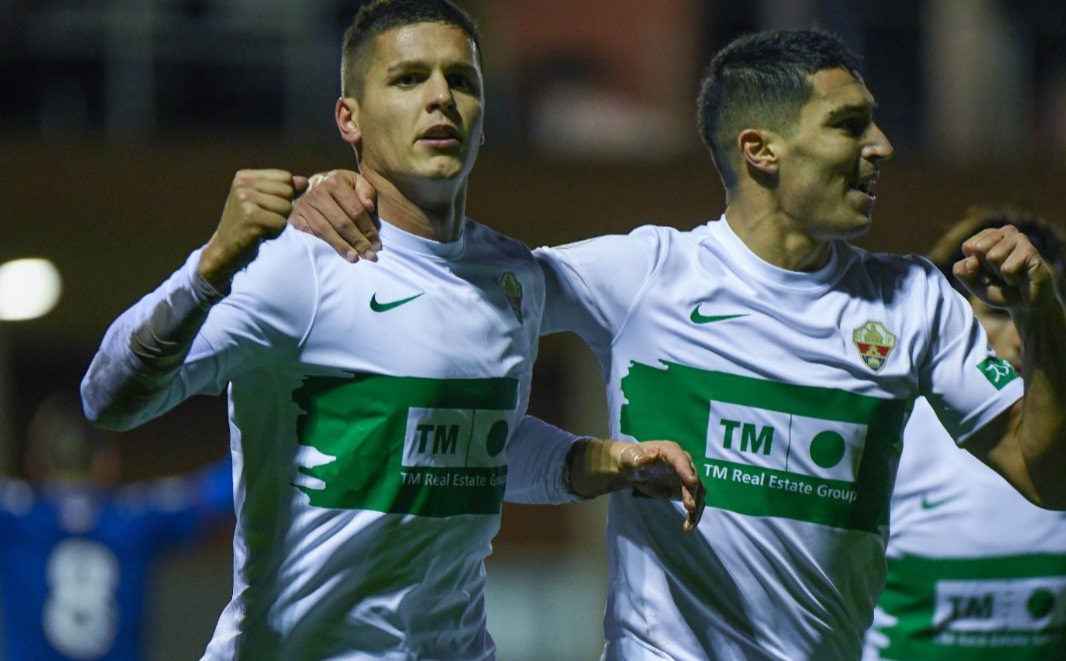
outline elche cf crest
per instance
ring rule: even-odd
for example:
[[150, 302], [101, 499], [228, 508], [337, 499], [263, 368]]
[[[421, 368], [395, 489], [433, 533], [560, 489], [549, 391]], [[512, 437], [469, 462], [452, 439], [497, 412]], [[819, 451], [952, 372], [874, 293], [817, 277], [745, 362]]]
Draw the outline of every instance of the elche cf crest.
[[519, 323], [524, 325], [521, 306], [523, 293], [523, 288], [521, 283], [513, 271], [506, 271], [499, 277], [498, 282], [503, 293], [515, 317]]
[[864, 363], [874, 372], [878, 372], [883, 368], [895, 346], [896, 338], [881, 322], [869, 321], [853, 331], [853, 341]]

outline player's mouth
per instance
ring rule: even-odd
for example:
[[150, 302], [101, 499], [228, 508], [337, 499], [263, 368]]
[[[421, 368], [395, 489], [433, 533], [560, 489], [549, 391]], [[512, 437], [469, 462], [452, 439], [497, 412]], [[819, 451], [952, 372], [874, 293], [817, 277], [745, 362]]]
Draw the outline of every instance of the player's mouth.
[[876, 198], [872, 192], [872, 188], [876, 182], [879, 174], [876, 171], [852, 181], [848, 184], [849, 191], [855, 191], [863, 195], [869, 202], [873, 202]]
[[429, 128], [419, 136], [419, 142], [435, 148], [451, 148], [460, 146], [463, 141], [463, 137], [460, 131], [455, 127], [449, 124], [439, 124]]

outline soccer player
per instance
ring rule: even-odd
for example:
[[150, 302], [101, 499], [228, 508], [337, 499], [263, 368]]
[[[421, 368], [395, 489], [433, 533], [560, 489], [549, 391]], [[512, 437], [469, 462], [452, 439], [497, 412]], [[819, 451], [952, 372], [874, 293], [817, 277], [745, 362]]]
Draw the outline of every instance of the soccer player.
[[[891, 530], [888, 543], [888, 579], [875, 612], [873, 628], [867, 633], [864, 659], [967, 661], [1008, 658], [1013, 661], [1062, 659], [1066, 648], [1066, 513], [1043, 510], [1033, 505], [973, 456], [959, 451], [925, 399], [919, 399], [905, 429], [903, 450], [891, 503]], [[941, 238], [928, 257], [949, 277], [952, 265], [963, 257], [961, 242], [981, 230], [1011, 225], [1027, 236], [1053, 270], [1059, 291], [1066, 291], [1062, 233], [1058, 229], [1029, 212], [1015, 207], [976, 207]], [[956, 285], [972, 306], [995, 351], [1016, 370], [1022, 370], [1022, 347], [1018, 331], [1006, 310], [990, 306]], [[1011, 378], [1012, 373], [1001, 368], [1001, 379]]]
[[[192, 394], [228, 390], [233, 451], [237, 467], [234, 594], [207, 649], [206, 659], [492, 659], [495, 648], [485, 628], [483, 573], [504, 495], [517, 502], [564, 502], [617, 489], [649, 475], [652, 493], [679, 493], [683, 479], [691, 529], [700, 515], [702, 486], [687, 454], [672, 443], [585, 442], [524, 415], [543, 310], [544, 279], [526, 247], [465, 217], [466, 183], [481, 141], [483, 88], [475, 27], [468, 16], [446, 0], [378, 0], [361, 8], [344, 39], [341, 96], [334, 111], [340, 135], [355, 148], [361, 170], [379, 193], [380, 233], [391, 249], [373, 269], [338, 258], [326, 245], [285, 226], [292, 198], [308, 181], [283, 170], [248, 170], [236, 174], [216, 232], [168, 281], [114, 321], [82, 384], [86, 415], [105, 427], [128, 428], [163, 412]], [[519, 444], [509, 442], [517, 429], [523, 430]]]
[[[725, 186], [727, 206], [722, 217], [687, 232], [656, 226], [536, 252], [547, 281], [545, 332], [573, 330], [593, 349], [607, 378], [610, 432], [635, 439], [672, 438], [692, 453], [707, 487], [707, 511], [695, 537], [681, 537], [662, 523], [671, 504], [612, 493], [608, 529], [609, 572], [605, 659], [811, 661], [858, 658], [884, 579], [890, 496], [907, 419], [916, 399], [924, 396], [950, 435], [1032, 501], [1047, 507], [1066, 508], [1066, 373], [1066, 322], [1049, 267], [1025, 235], [1010, 227], [986, 229], [967, 239], [951, 272], [982, 302], [1008, 310], [1024, 343], [1024, 381], [990, 347], [970, 307], [933, 265], [920, 257], [871, 254], [846, 242], [870, 228], [874, 181], [894, 149], [874, 120], [875, 100], [862, 78], [856, 56], [831, 35], [808, 30], [755, 33], [736, 39], [715, 56], [704, 78], [699, 99], [699, 128]], [[348, 250], [372, 195], [353, 173], [336, 173], [324, 179], [294, 211], [295, 225], [311, 229], [340, 251]]]
[[74, 393], [54, 393], [38, 407], [29, 426], [26, 471], [31, 480], [0, 479], [0, 585], [3, 601], [3, 658], [10, 660], [63, 661], [78, 659], [134, 661], [145, 657], [144, 632], [152, 563], [165, 551], [217, 531], [233, 519], [232, 465], [228, 458], [192, 474], [120, 486], [116, 484], [118, 464], [115, 449], [98, 438], [85, 421]]

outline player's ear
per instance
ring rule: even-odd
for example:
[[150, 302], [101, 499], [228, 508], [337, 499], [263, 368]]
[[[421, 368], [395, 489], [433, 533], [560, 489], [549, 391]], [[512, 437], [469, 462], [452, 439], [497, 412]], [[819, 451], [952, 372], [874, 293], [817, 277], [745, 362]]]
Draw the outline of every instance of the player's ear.
[[335, 112], [335, 120], [342, 139], [352, 145], [358, 152], [361, 147], [362, 137], [358, 126], [359, 110], [359, 104], [355, 99], [348, 97], [340, 97], [336, 103]]
[[737, 142], [740, 154], [747, 166], [767, 175], [777, 174], [779, 164], [778, 155], [778, 146], [774, 139], [776, 134], [770, 131], [757, 129], [745, 129], [738, 133]]

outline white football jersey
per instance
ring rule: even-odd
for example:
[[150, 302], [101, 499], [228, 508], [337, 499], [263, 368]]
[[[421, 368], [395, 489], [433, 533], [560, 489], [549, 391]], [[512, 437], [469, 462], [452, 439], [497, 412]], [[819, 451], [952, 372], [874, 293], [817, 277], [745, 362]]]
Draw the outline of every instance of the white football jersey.
[[931, 661], [1046, 661], [1066, 658], [1066, 513], [1043, 510], [1028, 502], [1005, 480], [967, 452], [956, 447], [924, 399], [918, 402], [905, 431], [903, 452], [892, 499], [887, 582], [876, 609], [873, 628], [867, 633], [865, 661], [927, 659]]
[[[484, 627], [484, 561], [495, 533], [509, 476], [508, 459], [519, 461], [510, 441], [517, 424], [522, 427], [541, 322], [544, 290], [542, 272], [526, 247], [467, 219], [458, 240], [448, 243], [431, 242], [383, 223], [380, 232], [386, 246], [377, 264], [344, 262], [326, 243], [290, 229], [260, 247], [258, 258], [234, 279], [231, 293], [212, 307], [176, 378], [161, 395], [132, 414], [133, 422], [157, 414], [193, 394], [229, 391], [231, 440], [237, 479], [234, 592], [206, 652], [205, 659], [378, 660], [492, 659], [495, 648]], [[115, 322], [102, 349], [118, 361], [135, 361], [127, 349], [129, 332], [161, 302], [189, 291], [199, 257], [198, 251], [169, 281]], [[536, 470], [524, 466], [515, 488], [523, 500], [569, 500], [561, 481], [562, 459], [572, 437], [563, 434], [559, 444], [532, 447]]]
[[607, 384], [611, 432], [634, 440], [674, 439], [691, 452], [707, 488], [708, 507], [695, 535], [682, 535], [676, 525], [678, 504], [641, 498], [624, 491], [611, 495], [608, 531], [609, 591], [605, 621], [606, 659], [819, 661], [857, 658], [884, 578], [889, 501], [905, 424], [916, 397], [926, 396], [955, 437], [963, 439], [1004, 410], [1022, 394], [1021, 382], [992, 352], [970, 309], [931, 264], [920, 258], [871, 254], [842, 242], [832, 243], [829, 263], [814, 272], [792, 272], [764, 263], [741, 242], [723, 219], [686, 232], [653, 226], [536, 253], [545, 268], [548, 289], [544, 331], [573, 330], [583, 337], [599, 358]]

